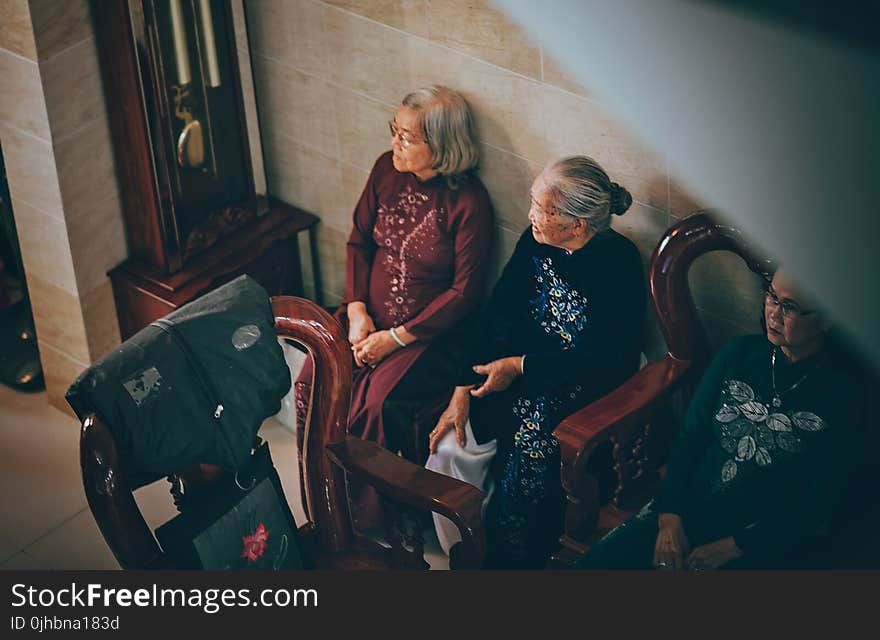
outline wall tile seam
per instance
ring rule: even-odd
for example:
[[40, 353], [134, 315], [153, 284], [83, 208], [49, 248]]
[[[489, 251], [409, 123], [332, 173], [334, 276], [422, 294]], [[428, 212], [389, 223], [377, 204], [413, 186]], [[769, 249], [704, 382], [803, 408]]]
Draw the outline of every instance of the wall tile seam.
[[478, 145], [487, 147], [518, 159], [525, 161], [531, 165], [539, 166], [541, 163], [512, 151], [487, 142], [478, 140]]
[[436, 41], [386, 24], [376, 20], [337, 6], [328, 4], [323, 2], [318, 3], [329, 9], [351, 16], [409, 37], [415, 38], [429, 44], [432, 44], [449, 52], [459, 54], [468, 58], [482, 63], [494, 68], [494, 69], [504, 71], [513, 75], [520, 79], [525, 80], [539, 85], [548, 86], [578, 98], [584, 99], [584, 96], [568, 91], [555, 85], [548, 84], [533, 77], [525, 75], [513, 70], [485, 60], [465, 51], [453, 48]]
[[[37, 330], [37, 334], [38, 346], [41, 351], [46, 348], [82, 367], [83, 370], [88, 368], [90, 364], [82, 362], [79, 358], [66, 351], [62, 348], [51, 343], [42, 338], [39, 337], [39, 330]], [[87, 337], [84, 335], [86, 342], [86, 351], [88, 351]]]
[[[103, 281], [85, 290], [82, 289], [79, 275], [83, 270], [77, 268], [78, 260], [72, 248], [70, 233], [70, 229], [67, 218], [62, 217], [58, 217], [48, 213], [41, 208], [34, 205], [21, 198], [15, 197], [11, 200], [24, 203], [42, 215], [56, 221], [64, 224], [64, 229], [68, 244], [67, 246], [71, 260], [71, 265], [74, 277], [75, 287], [73, 290], [56, 282], [50, 282], [54, 285], [76, 297], [80, 301], [94, 291], [105, 284], [107, 280], [106, 275]], [[101, 200], [97, 201], [95, 208], [111, 200], [117, 200], [116, 194], [114, 193]]]
[[[485, 142], [478, 141], [478, 145], [487, 147], [491, 149], [527, 162], [531, 165], [534, 165], [538, 172], [541, 170], [537, 163], [530, 159], [508, 150]], [[346, 167], [363, 171], [367, 173], [371, 172], [374, 165], [367, 166], [340, 159], [341, 167]], [[482, 168], [479, 164], [477, 171], [479, 175]], [[281, 135], [291, 139], [283, 133]]]
[[[319, 147], [279, 131], [275, 135], [295, 145], [318, 154], [324, 158], [338, 163], [340, 171], [344, 168], [350, 168], [368, 173], [372, 170], [372, 166], [368, 167], [330, 156]], [[634, 199], [632, 204], [641, 206], [647, 209], [651, 212], [666, 216], [672, 215], [667, 210], [656, 207], [640, 200]], [[537, 164], [527, 158], [498, 147], [485, 143], [481, 143], [497, 151], [508, 154], [517, 158], [527, 161], [531, 164]], [[277, 172], [271, 172], [278, 177]], [[513, 231], [506, 227], [508, 231]]]
[[52, 526], [43, 533], [38, 535], [35, 539], [24, 546], [19, 552], [24, 553], [35, 559], [39, 559], [39, 555], [28, 551], [30, 549], [53, 533], [54, 533], [69, 523], [89, 508], [87, 502], [86, 502], [85, 506], [71, 516]]
[[[91, 209], [98, 209], [100, 205], [103, 205], [107, 202], [112, 200], [117, 202], [119, 205], [119, 210], [120, 220], [123, 213], [122, 210], [122, 199], [116, 187], [116, 182], [115, 179], [113, 184], [114, 188], [102, 198], [92, 201], [89, 207]], [[70, 221], [65, 215], [65, 221], [70, 223]], [[63, 203], [63, 193], [62, 195], [62, 205]], [[114, 165], [114, 171], [115, 169], [115, 163]], [[75, 219], [78, 216], [74, 216]]]
[[340, 169], [348, 168], [353, 169], [364, 172], [368, 174], [372, 171], [373, 166], [367, 167], [363, 166], [343, 160], [340, 160]]
[[[45, 277], [39, 274], [32, 274], [48, 282], [74, 296], [79, 298], [78, 287], [76, 281], [73, 255], [70, 249], [70, 240], [67, 231], [67, 226], [63, 224], [65, 236], [68, 242], [67, 247], [70, 258], [70, 263], [71, 269], [74, 273], [74, 287], [72, 290], [66, 286], [54, 281], [49, 280]], [[36, 207], [31, 207], [37, 212], [44, 217], [52, 221], [64, 223], [64, 219], [59, 219], [47, 213]], [[15, 200], [22, 201], [20, 199], [16, 198]], [[25, 261], [23, 253], [23, 261]], [[22, 234], [18, 233], [19, 237]]]
[[61, 50], [54, 53], [50, 56], [44, 59], [40, 59], [39, 52], [37, 50], [39, 63], [42, 67], [42, 65], [50, 64], [57, 58], [82, 45], [87, 42], [94, 40], [94, 36], [92, 34], [73, 44], [68, 46]]
[[9, 55], [20, 60], [28, 62], [34, 64], [38, 66], [38, 62], [20, 54], [6, 48], [0, 46], [0, 55], [4, 54], [4, 53]]
[[524, 232], [526, 228], [530, 224], [524, 223], [523, 227], [518, 231], [510, 228], [510, 227], [497, 221], [494, 222], [494, 226], [502, 230], [509, 232], [513, 234], [518, 238]]
[[[600, 101], [595, 98], [581, 95], [549, 83], [537, 80], [479, 58], [445, 46], [431, 40], [429, 42], [454, 53], [458, 53], [499, 70], [505, 71], [519, 78], [538, 85], [538, 89], [547, 89], [560, 92], [585, 103], [589, 103], [605, 112], [610, 114], [606, 106]], [[286, 68], [294, 70], [303, 75], [312, 79], [318, 80], [330, 86], [344, 90], [351, 94], [368, 100], [374, 103], [393, 108], [397, 106], [377, 99], [361, 91], [327, 78], [317, 75], [312, 71], [304, 69], [294, 64], [289, 63], [262, 52], [258, 47], [254, 47], [254, 55]], [[347, 14], [358, 17], [375, 24], [401, 33], [411, 37], [428, 40], [420, 36], [396, 29], [384, 24], [334, 6], [325, 4], [325, 6], [337, 9]], [[523, 159], [533, 162], [533, 160], [499, 147], [495, 147]], [[613, 116], [609, 117], [615, 125], [620, 126], [619, 122]], [[545, 133], [541, 138], [547, 141], [547, 137]]]
[[13, 219], [14, 217], [14, 202], [20, 202], [37, 211], [43, 215], [60, 222], [65, 223], [66, 221], [63, 215], [63, 210], [61, 216], [57, 216], [34, 204], [23, 198], [10, 194], [10, 200], [13, 201]]
[[[321, 37], [325, 55], [324, 66], [327, 67], [327, 59], [330, 59], [327, 55], [327, 39], [326, 10], [321, 10]], [[334, 127], [333, 132], [333, 136], [336, 148], [336, 156], [335, 160], [337, 164], [337, 171], [341, 179], [341, 170], [340, 161], [342, 154], [342, 146], [340, 140], [338, 127]], [[333, 116], [333, 122], [336, 122], [339, 115], [336, 109], [336, 101], [332, 100]], [[330, 68], [325, 68], [324, 71], [329, 78], [332, 74]]]
[[[110, 280], [105, 271], [102, 281], [86, 289], [82, 287], [77, 276], [77, 274], [81, 272], [76, 269], [76, 259], [71, 251], [72, 260], [74, 263], [74, 275], [77, 285], [77, 289], [82, 292], [77, 294], [80, 301], [81, 302], [90, 295], [107, 284]], [[114, 265], [114, 267], [119, 265]]]
[[[5, 128], [48, 146], [51, 148], [52, 144], [51, 140], [46, 140], [26, 130], [7, 122], [2, 122], [0, 125], [0, 132]], [[45, 105], [45, 99], [44, 101], [44, 107]]]
[[[338, 158], [330, 155], [320, 147], [291, 136], [284, 132], [279, 131], [274, 134], [284, 140], [306, 150], [314, 152], [326, 159], [335, 163], [339, 162]], [[271, 141], [267, 146], [272, 145]]]
[[[528, 163], [539, 171], [540, 164], [531, 159], [521, 155], [513, 151], [496, 146], [487, 142], [478, 141], [477, 144], [505, 154]], [[329, 156], [318, 147], [308, 142], [300, 141], [281, 131], [275, 134], [285, 139], [289, 142], [293, 142], [308, 149], [319, 153], [326, 158], [332, 160], [336, 159]], [[372, 163], [369, 167], [341, 159], [341, 151], [340, 154], [340, 165], [362, 170], [368, 172], [373, 170]], [[385, 103], [374, 100], [372, 101], [383, 106], [390, 106]], [[356, 92], [350, 92], [362, 97], [368, 97]]]
[[23, 549], [16, 551], [10, 556], [4, 557], [0, 556], [0, 570], [8, 570], [7, 566], [16, 556], [21, 555], [26, 556], [27, 559], [35, 561], [38, 559], [31, 554], [25, 553]]
[[[104, 113], [88, 120], [64, 133], [57, 135], [53, 134], [53, 147], [55, 148], [68, 142], [85, 131], [100, 124], [107, 123], [109, 129], [109, 122], [106, 115], [106, 110]], [[49, 126], [51, 132], [52, 126], [51, 120]]]
[[[62, 284], [49, 279], [42, 275], [31, 271], [30, 274], [32, 277], [36, 277], [74, 297], [79, 303], [80, 298], [75, 286], [73, 290]], [[26, 284], [29, 273], [29, 271], [26, 264], [23, 264], [24, 270], [25, 282]], [[23, 259], [23, 263], [28, 262]]]
[[429, 38], [431, 37], [432, 29], [432, 22], [431, 18], [432, 12], [432, 0], [423, 0], [423, 9], [425, 13], [425, 24], [426, 32]]
[[52, 134], [51, 127], [51, 123], [48, 116], [49, 112], [48, 105], [46, 102], [45, 89], [45, 81], [39, 63], [4, 49], [1, 51], [7, 51], [10, 55], [35, 64], [39, 81], [39, 96], [46, 119], [46, 128], [50, 137], [49, 139], [44, 139], [32, 133], [8, 123], [4, 123], [4, 125], [17, 131], [29, 137], [50, 145], [52, 144], [51, 139]]
[[358, 90], [336, 82], [331, 79], [317, 75], [310, 71], [301, 68], [255, 50], [255, 56], [283, 67], [289, 69], [293, 70], [311, 79], [317, 80], [335, 88], [342, 89], [355, 96], [363, 98], [378, 105], [386, 106], [393, 109], [397, 106], [377, 99], [369, 95]]
[[[668, 209], [662, 209], [650, 204], [634, 198], [633, 201], [633, 205], [638, 205], [651, 210], [652, 211], [666, 216], [670, 216]], [[626, 186], [624, 183], [622, 186]]]

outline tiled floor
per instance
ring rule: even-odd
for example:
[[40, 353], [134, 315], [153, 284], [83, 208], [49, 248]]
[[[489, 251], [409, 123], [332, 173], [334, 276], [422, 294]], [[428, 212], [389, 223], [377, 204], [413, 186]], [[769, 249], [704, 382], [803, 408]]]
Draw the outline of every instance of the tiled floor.
[[[0, 384], [0, 545], [0, 569], [119, 569], [118, 564], [105, 543], [89, 510], [82, 486], [78, 454], [78, 423], [72, 418], [47, 404], [46, 393], [22, 394]], [[273, 417], [262, 425], [260, 435], [270, 443], [274, 460], [298, 525], [306, 520], [298, 500], [299, 493], [294, 434]], [[176, 514], [168, 492], [169, 484], [163, 480], [139, 489], [134, 494], [149, 526], [154, 529]], [[448, 559], [441, 553], [435, 537], [428, 540], [426, 558], [434, 569], [448, 568]]]

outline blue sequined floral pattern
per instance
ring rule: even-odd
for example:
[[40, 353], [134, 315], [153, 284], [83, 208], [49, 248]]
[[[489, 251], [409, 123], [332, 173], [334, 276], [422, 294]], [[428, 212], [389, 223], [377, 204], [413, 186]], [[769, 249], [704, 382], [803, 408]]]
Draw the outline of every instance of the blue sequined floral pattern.
[[554, 269], [552, 259], [548, 257], [541, 258], [533, 257], [536, 271], [535, 278], [538, 290], [536, 297], [530, 300], [533, 317], [548, 334], [558, 336], [563, 350], [573, 347], [579, 334], [585, 328], [588, 319], [587, 308], [588, 300], [561, 278]]
[[[559, 441], [551, 434], [563, 402], [561, 397], [538, 396], [533, 398], [518, 397], [513, 405], [513, 411], [520, 425], [514, 437], [514, 446], [507, 459], [504, 470], [498, 523], [502, 532], [500, 541], [510, 557], [524, 557], [530, 528], [529, 519], [534, 520], [540, 504], [548, 498], [549, 487], [553, 487], [559, 472]], [[578, 384], [565, 395], [575, 399], [583, 389]]]

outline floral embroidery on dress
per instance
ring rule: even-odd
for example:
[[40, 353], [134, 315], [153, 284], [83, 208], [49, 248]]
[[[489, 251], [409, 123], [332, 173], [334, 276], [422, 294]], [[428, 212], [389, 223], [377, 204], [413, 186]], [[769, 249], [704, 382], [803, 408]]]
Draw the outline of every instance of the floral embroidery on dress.
[[[529, 514], [546, 497], [548, 483], [553, 481], [550, 475], [558, 472], [559, 442], [553, 435], [548, 419], [551, 413], [556, 414], [562, 405], [561, 397], [538, 396], [534, 398], [520, 397], [514, 401], [512, 409], [521, 425], [514, 436], [514, 446], [507, 459], [502, 482], [501, 502], [498, 521], [502, 541], [510, 554], [521, 556], [525, 554]], [[573, 398], [583, 390], [582, 385], [575, 385], [567, 395]]]
[[798, 453], [804, 449], [803, 437], [805, 433], [824, 431], [829, 425], [820, 417], [808, 411], [784, 412], [762, 401], [748, 384], [737, 380], [724, 380], [719, 405], [715, 417], [720, 447], [731, 456], [723, 465], [720, 474], [720, 485], [724, 486], [738, 476], [744, 464], [753, 462], [757, 467], [764, 468], [772, 466], [779, 457]]
[[533, 257], [536, 271], [537, 296], [530, 300], [533, 317], [548, 334], [558, 336], [563, 349], [566, 350], [574, 346], [578, 335], [585, 328], [588, 319], [587, 310], [588, 300], [558, 275], [553, 267], [552, 259], [548, 257], [543, 258]]
[[412, 313], [411, 305], [415, 302], [408, 291], [409, 279], [409, 259], [420, 256], [431, 230], [436, 228], [437, 224], [441, 224], [445, 214], [442, 210], [432, 209], [422, 215], [422, 208], [429, 199], [427, 195], [413, 190], [410, 184], [397, 195], [397, 202], [390, 206], [380, 203], [374, 228], [374, 240], [387, 251], [383, 266], [391, 284], [389, 297], [384, 301], [385, 308], [395, 323], [400, 323], [411, 317]]

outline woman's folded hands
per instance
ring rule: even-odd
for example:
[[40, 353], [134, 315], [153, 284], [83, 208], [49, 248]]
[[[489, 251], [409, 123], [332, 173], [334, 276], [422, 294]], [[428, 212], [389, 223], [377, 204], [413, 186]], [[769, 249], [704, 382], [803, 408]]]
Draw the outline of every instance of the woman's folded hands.
[[727, 537], [692, 548], [685, 533], [681, 517], [673, 513], [661, 513], [658, 518], [659, 529], [655, 547], [653, 564], [656, 568], [664, 570], [683, 569], [699, 571], [716, 569], [741, 556], [742, 552], [737, 545], [733, 537]]
[[352, 349], [356, 364], [360, 363], [370, 367], [376, 367], [382, 360], [395, 351], [401, 348], [387, 329], [380, 331], [375, 331], [371, 333], [363, 339], [353, 344]]
[[658, 524], [659, 528], [654, 551], [653, 565], [657, 568], [663, 570], [675, 570], [684, 568], [684, 561], [690, 552], [690, 544], [685, 533], [681, 517], [677, 514], [671, 513], [661, 513], [658, 517]]
[[371, 334], [375, 332], [376, 328], [372, 319], [366, 310], [366, 305], [362, 302], [357, 301], [347, 304], [347, 312], [349, 329], [348, 336], [348, 340], [351, 346], [354, 356], [356, 366], [364, 366], [365, 362], [361, 359], [358, 345]]

